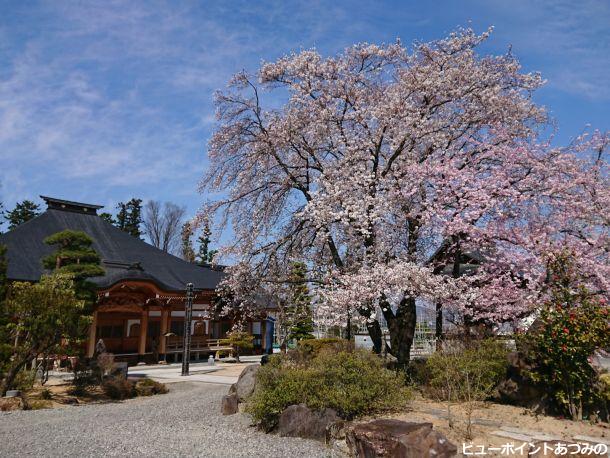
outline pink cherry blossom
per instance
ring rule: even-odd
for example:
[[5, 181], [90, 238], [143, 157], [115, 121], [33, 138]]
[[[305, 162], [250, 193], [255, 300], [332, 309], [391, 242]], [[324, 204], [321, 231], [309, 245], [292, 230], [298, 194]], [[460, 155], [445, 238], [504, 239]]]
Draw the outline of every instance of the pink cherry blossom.
[[[477, 56], [476, 48], [492, 31], [478, 35], [466, 28], [436, 42], [415, 44], [411, 52], [399, 42], [388, 45], [358, 44], [333, 57], [324, 57], [314, 50], [302, 51], [262, 65], [257, 75], [237, 74], [226, 91], [216, 94], [218, 126], [209, 144], [210, 165], [201, 183], [201, 191], [224, 196], [205, 203], [201, 214], [216, 215], [221, 230], [230, 225], [235, 237], [221, 252], [237, 260], [227, 281], [238, 297], [252, 305], [257, 291], [285, 282], [293, 260], [303, 260], [309, 268], [309, 280], [317, 295], [317, 315], [344, 325], [347, 313], [359, 316], [373, 334], [378, 331], [377, 312], [386, 317], [392, 338], [391, 352], [403, 363], [408, 359], [415, 323], [416, 301], [441, 302], [475, 321], [494, 323], [513, 321], [533, 313], [545, 290], [546, 266], [553, 253], [568, 247], [575, 255], [579, 269], [591, 288], [604, 293], [608, 288], [608, 211], [610, 200], [605, 156], [609, 135], [597, 132], [575, 140], [571, 146], [556, 149], [538, 135], [548, 123], [546, 111], [532, 101], [531, 93], [545, 83], [537, 73], [522, 73], [520, 64], [510, 52], [500, 56]], [[452, 264], [459, 253], [477, 250], [487, 259], [473, 275], [457, 278], [439, 275], [440, 267], [429, 259], [444, 241], [444, 263]]]

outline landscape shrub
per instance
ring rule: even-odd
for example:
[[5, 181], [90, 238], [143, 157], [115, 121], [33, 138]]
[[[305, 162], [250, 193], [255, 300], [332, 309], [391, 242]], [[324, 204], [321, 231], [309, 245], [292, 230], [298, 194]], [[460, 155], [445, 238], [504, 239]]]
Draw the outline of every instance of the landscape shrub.
[[428, 358], [422, 371], [424, 375], [425, 392], [430, 395], [446, 401], [462, 401], [473, 395], [472, 390], [476, 391], [475, 395], [478, 399], [483, 400], [491, 396], [495, 387], [505, 378], [508, 365], [508, 349], [503, 342], [491, 339], [487, 339], [479, 341], [474, 341], [465, 346], [458, 342], [446, 342], [443, 349], [434, 353]]
[[40, 400], [29, 400], [28, 405], [29, 410], [37, 410], [51, 408], [52, 406], [50, 401], [48, 400], [42, 399]]
[[431, 377], [430, 370], [426, 358], [419, 358], [415, 359], [411, 359], [411, 360], [407, 369], [407, 378], [410, 384], [420, 387], [425, 387], [428, 383]]
[[75, 373], [72, 382], [72, 387], [68, 391], [69, 394], [73, 396], [84, 396], [88, 394], [91, 389], [95, 386], [99, 385], [99, 375], [94, 371], [87, 369], [79, 368]]
[[228, 345], [232, 347], [234, 356], [236, 361], [240, 363], [240, 355], [245, 351], [253, 349], [253, 336], [247, 332], [237, 329], [235, 329], [227, 334], [227, 338], [220, 340], [221, 345]]
[[24, 370], [19, 371], [15, 377], [13, 384], [14, 389], [24, 392], [31, 390], [34, 384], [36, 377], [36, 372], [32, 370], [28, 370], [24, 369]]
[[602, 398], [606, 403], [610, 403], [610, 373], [604, 373], [606, 374], [602, 374], [599, 378], [600, 390], [600, 395]]
[[466, 415], [466, 440], [472, 440], [472, 414], [477, 404], [489, 398], [497, 386], [506, 376], [508, 364], [508, 349], [504, 343], [496, 340], [488, 339], [480, 341], [474, 341], [465, 346], [458, 342], [446, 342], [443, 349], [434, 353], [427, 360], [425, 366], [425, 376], [427, 380], [424, 391], [427, 395], [435, 397], [447, 402], [447, 414], [449, 426], [453, 427], [453, 420], [451, 414], [451, 402], [457, 402], [464, 403]]
[[159, 394], [164, 394], [169, 391], [165, 384], [157, 382], [151, 379], [146, 378], [138, 381], [135, 385], [135, 391], [138, 396], [149, 396]]
[[290, 405], [303, 403], [314, 409], [333, 408], [340, 417], [348, 420], [364, 415], [395, 410], [406, 406], [411, 397], [411, 392], [405, 385], [403, 376], [386, 369], [378, 357], [367, 351], [340, 351], [336, 353], [328, 351], [322, 351], [306, 364], [294, 359], [289, 355], [276, 355], [270, 359], [269, 363], [260, 368], [256, 376], [257, 380], [256, 389], [253, 395], [248, 401], [246, 411], [251, 414], [256, 424], [266, 431], [272, 430], [277, 424], [281, 412]]
[[589, 360], [596, 350], [610, 346], [609, 310], [604, 298], [590, 292], [582, 285], [574, 272], [573, 263], [569, 253], [560, 254], [551, 264], [550, 289], [549, 299], [541, 306], [540, 315], [528, 333], [520, 339], [520, 344], [525, 350], [534, 367], [528, 375], [548, 393], [551, 400], [559, 410], [571, 416], [573, 420], [581, 420], [585, 414], [598, 414], [601, 397], [598, 380], [599, 375]]
[[47, 388], [46, 388], [42, 390], [40, 394], [41, 399], [46, 400], [51, 400], [53, 396], [52, 392]]
[[349, 340], [338, 338], [322, 338], [320, 339], [306, 339], [299, 341], [297, 346], [296, 351], [301, 353], [306, 359], [311, 359], [316, 357], [323, 351], [339, 352], [344, 351], [349, 351], [353, 350], [353, 345]]
[[122, 376], [118, 376], [109, 378], [102, 383], [102, 388], [105, 394], [110, 398], [116, 400], [121, 400], [131, 398], [136, 396], [135, 383], [129, 380]]

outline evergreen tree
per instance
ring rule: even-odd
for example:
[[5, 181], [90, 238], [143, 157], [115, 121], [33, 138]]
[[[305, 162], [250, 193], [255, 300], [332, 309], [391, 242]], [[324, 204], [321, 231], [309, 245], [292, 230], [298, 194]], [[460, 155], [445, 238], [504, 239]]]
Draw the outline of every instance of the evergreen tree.
[[8, 263], [6, 255], [7, 251], [7, 247], [0, 244], [0, 311], [4, 300], [5, 299], [8, 286], [7, 273]]
[[181, 249], [182, 258], [187, 261], [192, 263], [195, 262], [195, 254], [192, 243], [192, 237], [193, 231], [191, 226], [189, 222], [187, 222], [182, 225], [181, 238], [182, 242]]
[[6, 257], [7, 249], [5, 245], [0, 245], [0, 380], [4, 377], [4, 373], [12, 351], [9, 335], [9, 329], [10, 318], [7, 312], [6, 301], [8, 290], [7, 268], [8, 264]]
[[39, 205], [29, 200], [24, 200], [23, 202], [18, 202], [13, 210], [5, 212], [4, 218], [10, 223], [8, 229], [11, 230], [24, 223], [39, 215], [40, 213], [40, 209]]
[[141, 207], [142, 199], [133, 198], [126, 203], [120, 202], [117, 206], [118, 212], [116, 218], [116, 226], [135, 237], [141, 238], [142, 233], [140, 229], [140, 226], [142, 222], [141, 211]]
[[104, 212], [99, 214], [99, 217], [103, 219], [109, 223], [113, 225], [117, 225], [117, 221], [116, 221], [111, 213], [107, 212]]
[[100, 258], [96, 251], [91, 247], [93, 241], [87, 234], [81, 231], [64, 230], [45, 238], [44, 242], [49, 245], [53, 246], [57, 246], [57, 251], [43, 258], [42, 261], [44, 267], [57, 273], [69, 274], [74, 280], [78, 291], [81, 297], [93, 301], [94, 297], [93, 291], [94, 287], [87, 279], [93, 277], [104, 275], [104, 270], [100, 265]]
[[199, 248], [197, 256], [197, 263], [201, 265], [210, 264], [212, 263], [214, 257], [218, 250], [210, 250], [209, 246], [211, 242], [211, 229], [209, 223], [206, 221], [204, 224], [201, 235], [198, 238]]
[[302, 262], [295, 262], [292, 266], [290, 277], [290, 304], [288, 305], [291, 315], [292, 325], [289, 331], [289, 339], [301, 340], [314, 338], [313, 333], [314, 329], [313, 322], [313, 316], [311, 306], [311, 298], [308, 287], [306, 275], [307, 271], [306, 265]]

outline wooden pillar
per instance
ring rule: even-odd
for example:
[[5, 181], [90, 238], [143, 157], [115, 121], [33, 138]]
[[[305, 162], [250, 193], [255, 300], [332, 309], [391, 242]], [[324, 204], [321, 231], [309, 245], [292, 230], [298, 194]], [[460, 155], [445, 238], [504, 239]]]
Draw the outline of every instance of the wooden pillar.
[[164, 307], [161, 311], [160, 334], [159, 347], [158, 351], [160, 360], [166, 362], [166, 343], [167, 337], [164, 335], [168, 333], [169, 321], [171, 312], [168, 308]]
[[87, 357], [92, 358], [95, 352], [96, 338], [96, 330], [97, 326], [98, 312], [94, 310], [93, 315], [93, 319], [89, 329], [89, 333], [87, 345]]
[[147, 333], [148, 323], [148, 311], [145, 307], [142, 311], [140, 322], [140, 330], [138, 352], [138, 360], [143, 363], [144, 361], [146, 350]]

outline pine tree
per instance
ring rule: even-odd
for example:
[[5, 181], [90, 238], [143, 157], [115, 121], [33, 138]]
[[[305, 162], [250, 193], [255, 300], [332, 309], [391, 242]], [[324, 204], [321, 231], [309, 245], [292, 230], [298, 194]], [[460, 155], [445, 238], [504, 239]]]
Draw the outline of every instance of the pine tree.
[[306, 265], [302, 262], [294, 262], [290, 276], [290, 304], [288, 305], [291, 315], [292, 325], [289, 331], [289, 339], [300, 340], [314, 338], [313, 333], [314, 329], [313, 322], [313, 317], [311, 307], [311, 298], [308, 287], [306, 275], [307, 271]]
[[182, 242], [181, 249], [182, 258], [188, 262], [195, 263], [195, 254], [192, 243], [192, 237], [193, 231], [191, 226], [189, 222], [187, 222], [182, 225], [181, 238]]
[[64, 273], [72, 276], [78, 289], [89, 295], [91, 291], [91, 286], [87, 281], [88, 278], [104, 275], [104, 270], [100, 264], [100, 257], [92, 247], [93, 240], [85, 233], [80, 231], [65, 230], [54, 234], [44, 239], [45, 244], [58, 247], [56, 251], [42, 259], [42, 262], [44, 267], [57, 273]]
[[0, 310], [2, 309], [2, 305], [5, 298], [8, 286], [7, 274], [8, 262], [6, 257], [7, 249], [6, 245], [0, 245]]
[[113, 225], [117, 225], [117, 221], [116, 221], [111, 213], [107, 212], [104, 212], [99, 214], [99, 217], [103, 219], [109, 223]]
[[217, 252], [217, 250], [210, 250], [209, 246], [211, 242], [211, 229], [209, 223], [206, 221], [204, 224], [201, 235], [198, 238], [199, 248], [197, 256], [197, 263], [201, 265], [210, 264], [212, 263], [213, 259]]
[[13, 341], [10, 337], [10, 329], [9, 325], [11, 318], [7, 309], [6, 302], [8, 290], [7, 269], [8, 265], [6, 255], [7, 249], [5, 245], [0, 245], [0, 379], [4, 379], [6, 371], [7, 371], [10, 365], [10, 360], [12, 352], [12, 345]]
[[140, 226], [142, 222], [141, 211], [141, 207], [142, 199], [133, 198], [126, 203], [120, 202], [117, 206], [118, 212], [116, 218], [116, 226], [135, 237], [141, 238], [142, 233], [140, 229]]
[[39, 215], [40, 213], [40, 209], [39, 205], [29, 200], [24, 200], [24, 201], [17, 203], [14, 209], [10, 211], [6, 212], [4, 217], [9, 223], [8, 229], [11, 230], [24, 223]]

